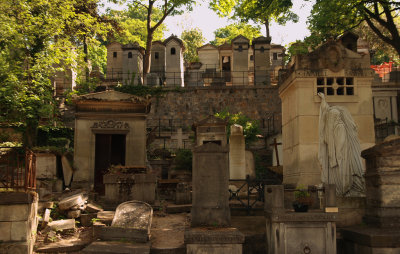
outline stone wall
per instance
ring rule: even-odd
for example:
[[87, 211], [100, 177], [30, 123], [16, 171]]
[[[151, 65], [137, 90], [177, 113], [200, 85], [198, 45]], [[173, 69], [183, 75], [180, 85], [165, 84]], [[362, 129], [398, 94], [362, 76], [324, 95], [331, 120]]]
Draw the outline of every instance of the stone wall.
[[37, 219], [37, 211], [38, 199], [37, 194], [33, 192], [29, 193], [21, 192], [2, 192], [0, 195], [0, 253], [4, 254], [25, 253], [32, 253], [36, 237]]
[[192, 88], [172, 89], [160, 98], [154, 98], [152, 102], [151, 111], [148, 117], [148, 126], [156, 123], [155, 119], [183, 119], [182, 126], [187, 127], [191, 126], [194, 122], [201, 120], [209, 116], [226, 109], [231, 113], [236, 113], [241, 112], [251, 118], [259, 120], [267, 119], [269, 113], [275, 113], [275, 128], [280, 132], [281, 124], [281, 101], [278, 95], [278, 88], [271, 86], [247, 86], [245, 87], [202, 87]]

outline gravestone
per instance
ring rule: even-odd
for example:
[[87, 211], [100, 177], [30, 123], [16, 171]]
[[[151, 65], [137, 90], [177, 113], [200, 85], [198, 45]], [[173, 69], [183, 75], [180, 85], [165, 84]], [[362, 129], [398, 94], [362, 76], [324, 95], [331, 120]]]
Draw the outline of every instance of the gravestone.
[[239, 125], [235, 124], [230, 126], [230, 131], [231, 131], [229, 139], [229, 167], [230, 179], [246, 179], [246, 158], [245, 143], [245, 139], [243, 133], [243, 127]]
[[233, 57], [232, 70], [232, 85], [249, 85], [249, 60], [248, 62], [249, 53], [248, 55], [250, 45], [249, 44], [249, 39], [241, 35], [240, 35], [232, 39], [232, 53]]
[[229, 168], [228, 154], [229, 150], [226, 146], [222, 146], [212, 143], [207, 143], [203, 145], [195, 147], [193, 151], [193, 165], [192, 182], [193, 188], [192, 215], [192, 219], [191, 223], [192, 227], [208, 225], [209, 226], [226, 226], [230, 225], [229, 192], [228, 193], [229, 177]]
[[193, 192], [191, 228], [186, 230], [184, 236], [186, 247], [186, 253], [191, 254], [212, 253], [219, 254], [228, 253], [241, 254], [244, 240], [244, 235], [235, 228], [229, 227], [231, 221], [229, 203], [229, 194], [228, 190], [229, 178], [229, 163], [228, 156], [229, 150], [226, 144], [222, 146], [215, 143], [206, 143], [202, 145], [195, 147], [193, 151], [193, 171], [192, 178]]
[[96, 238], [107, 241], [119, 240], [123, 239], [131, 241], [140, 242], [147, 242], [149, 239], [153, 213], [152, 207], [148, 204], [144, 202], [136, 201], [128, 201], [119, 205], [116, 210], [112, 221], [111, 226], [106, 226], [105, 224], [99, 223], [94, 224], [94, 234]]
[[226, 129], [227, 123], [226, 121], [212, 115], [200, 121], [193, 124], [192, 128], [195, 132], [196, 138], [196, 146], [200, 146], [206, 143], [214, 143], [223, 146], [227, 145]]

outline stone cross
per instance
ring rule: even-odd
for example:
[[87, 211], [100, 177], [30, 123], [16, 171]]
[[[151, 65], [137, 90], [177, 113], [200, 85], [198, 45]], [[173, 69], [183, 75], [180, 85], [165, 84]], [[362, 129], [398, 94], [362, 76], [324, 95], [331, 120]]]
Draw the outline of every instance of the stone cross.
[[171, 135], [171, 139], [173, 140], [177, 140], [178, 146], [177, 144], [177, 148], [184, 148], [183, 141], [189, 138], [189, 135], [185, 134], [183, 134], [182, 128], [178, 128], [177, 132], [178, 133]]
[[279, 158], [278, 149], [278, 145], [282, 145], [282, 143], [280, 142], [278, 143], [276, 139], [277, 138], [274, 138], [274, 142], [271, 144], [269, 145], [272, 146], [273, 146], [275, 150], [276, 154], [277, 166], [280, 166]]

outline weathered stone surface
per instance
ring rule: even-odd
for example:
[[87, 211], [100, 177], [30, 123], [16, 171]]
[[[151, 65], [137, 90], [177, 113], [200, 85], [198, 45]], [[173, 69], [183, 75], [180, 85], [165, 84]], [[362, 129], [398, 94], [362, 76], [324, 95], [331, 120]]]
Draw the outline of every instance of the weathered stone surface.
[[103, 211], [103, 210], [100, 205], [98, 205], [94, 203], [89, 203], [86, 205], [86, 209], [85, 210], [89, 213], [97, 213]]
[[15, 205], [2, 205], [0, 211], [0, 221], [20, 221], [25, 220], [28, 218], [29, 214], [29, 206], [25, 204], [19, 204]]
[[74, 229], [75, 227], [75, 219], [68, 219], [64, 220], [59, 220], [53, 221], [48, 224], [49, 225], [47, 226], [56, 231], [59, 230]]
[[115, 254], [149, 254], [150, 252], [150, 245], [147, 243], [132, 243], [112, 242], [94, 242], [84, 249], [82, 251], [83, 254], [106, 254], [110, 253]]
[[145, 202], [151, 204], [153, 204], [155, 200], [155, 192], [157, 180], [157, 178], [155, 174], [135, 174], [135, 183], [132, 190], [132, 199]]
[[142, 229], [128, 228], [109, 226], [95, 224], [93, 227], [93, 231], [95, 238], [100, 239], [104, 241], [117, 241], [123, 239], [134, 242], [139, 242], [144, 243], [148, 241], [149, 239], [148, 229]]
[[73, 219], [79, 218], [81, 215], [81, 210], [70, 210], [72, 211], [68, 211], [67, 216], [68, 218]]
[[201, 254], [205, 253], [210, 254], [223, 254], [227, 253], [234, 254], [242, 254], [242, 244], [206, 244], [208, 245], [202, 244], [187, 244], [187, 248], [186, 253], [189, 254]]
[[23, 254], [32, 253], [32, 246], [26, 243], [22, 242], [13, 242], [11, 243], [0, 243], [0, 253], [3, 254]]
[[80, 218], [81, 224], [82, 226], [87, 227], [91, 226], [92, 224], [92, 219], [96, 218], [97, 216], [97, 214], [95, 213], [91, 213], [89, 214], [81, 214]]
[[177, 186], [175, 196], [175, 204], [180, 205], [187, 204], [191, 204], [191, 192], [189, 187], [187, 183], [178, 183]]
[[97, 214], [97, 218], [103, 223], [109, 225], [111, 225], [112, 222], [115, 214], [115, 211], [102, 211]]
[[42, 178], [47, 179], [52, 179], [56, 178], [57, 171], [56, 160], [56, 155], [55, 155], [51, 153], [36, 153], [36, 177], [40, 179]]
[[27, 221], [20, 221], [16, 222], [12, 222], [11, 227], [11, 241], [25, 241], [28, 239], [29, 235], [31, 232], [27, 231], [29, 230], [28, 223]]
[[245, 146], [245, 139], [243, 133], [243, 127], [239, 125], [235, 124], [230, 127], [231, 133], [229, 139], [229, 163], [230, 179], [246, 179], [246, 169]]
[[184, 239], [186, 244], [240, 244], [244, 243], [245, 237], [240, 231], [235, 228], [213, 228], [191, 228], [185, 231]]
[[175, 213], [183, 213], [190, 212], [192, 207], [192, 205], [191, 204], [177, 205], [171, 205], [171, 204], [166, 206], [166, 212], [170, 214]]
[[193, 188], [192, 213], [191, 227], [206, 225], [213, 226], [226, 226], [230, 224], [229, 194], [228, 190], [229, 180], [229, 164], [228, 155], [229, 149], [214, 143], [208, 143], [197, 147], [193, 151], [193, 165], [192, 182]]
[[121, 204], [117, 207], [112, 223], [112, 227], [129, 228], [144, 230], [150, 235], [150, 230], [151, 226], [153, 211], [152, 207], [148, 204], [143, 202], [137, 201], [129, 201]]
[[50, 219], [50, 215], [51, 211], [50, 209], [46, 209], [43, 215], [43, 220], [41, 226], [42, 228], [46, 228], [45, 227], [48, 223]]
[[60, 210], [67, 210], [73, 207], [77, 207], [81, 206], [85, 204], [85, 199], [83, 195], [84, 194], [79, 193], [65, 198], [60, 201], [58, 205]]
[[12, 222], [0, 222], [0, 233], [1, 231], [0, 237], [0, 241], [10, 241], [11, 239], [11, 228]]
[[400, 231], [396, 228], [378, 228], [370, 226], [365, 226], [363, 227], [359, 226], [354, 227], [342, 229], [341, 234], [343, 239], [357, 243], [361, 245], [369, 246], [373, 247], [390, 248], [400, 248]]

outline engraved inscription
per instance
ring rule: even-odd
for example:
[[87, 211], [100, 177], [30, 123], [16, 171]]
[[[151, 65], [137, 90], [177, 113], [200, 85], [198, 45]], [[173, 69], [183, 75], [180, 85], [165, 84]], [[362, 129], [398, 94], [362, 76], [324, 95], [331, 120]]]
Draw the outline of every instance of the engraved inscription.
[[93, 124], [91, 128], [94, 129], [129, 129], [130, 127], [128, 123], [121, 121], [109, 120], [105, 120], [107, 121], [102, 121], [96, 122]]

